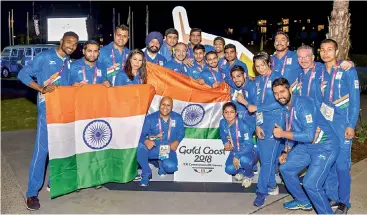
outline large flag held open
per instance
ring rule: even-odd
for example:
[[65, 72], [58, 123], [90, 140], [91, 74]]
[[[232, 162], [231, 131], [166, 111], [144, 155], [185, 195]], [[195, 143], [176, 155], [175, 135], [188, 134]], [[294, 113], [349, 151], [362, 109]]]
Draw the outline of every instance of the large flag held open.
[[111, 182], [125, 183], [134, 179], [137, 173], [136, 151], [144, 119], [154, 95], [154, 88], [148, 85], [138, 85], [108, 88], [98, 85], [86, 85], [82, 87], [60, 87], [46, 97], [47, 125], [48, 133], [50, 168], [51, 198], [71, 192], [77, 189], [89, 187]]
[[125, 183], [133, 180], [137, 173], [136, 151], [145, 115], [159, 109], [159, 101], [162, 96], [170, 96], [174, 102], [173, 110], [183, 115], [186, 135], [178, 150], [179, 170], [175, 174], [175, 181], [192, 181], [231, 182], [231, 176], [225, 173], [224, 168], [226, 154], [223, 149], [223, 145], [219, 139], [219, 122], [222, 116], [222, 110], [223, 103], [230, 101], [229, 86], [223, 83], [220, 87], [213, 89], [208, 86], [201, 85], [188, 77], [154, 64], [147, 63], [147, 85], [136, 85], [108, 88], [98, 85], [85, 85], [81, 87], [60, 87], [46, 97], [47, 124], [49, 147], [51, 194], [52, 198], [71, 192], [77, 189], [90, 187], [110, 182]]

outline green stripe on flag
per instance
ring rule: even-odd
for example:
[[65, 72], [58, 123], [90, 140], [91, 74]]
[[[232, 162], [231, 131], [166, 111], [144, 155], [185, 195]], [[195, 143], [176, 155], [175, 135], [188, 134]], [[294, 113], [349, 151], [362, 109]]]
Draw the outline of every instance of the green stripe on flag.
[[186, 127], [185, 130], [185, 138], [196, 139], [220, 139], [220, 137], [219, 128], [190, 128]]
[[101, 185], [109, 182], [124, 183], [131, 181], [136, 177], [138, 165], [136, 157], [137, 148], [130, 149], [110, 149], [73, 155], [69, 157], [50, 160], [50, 173], [51, 199], [74, 191], [78, 189]]

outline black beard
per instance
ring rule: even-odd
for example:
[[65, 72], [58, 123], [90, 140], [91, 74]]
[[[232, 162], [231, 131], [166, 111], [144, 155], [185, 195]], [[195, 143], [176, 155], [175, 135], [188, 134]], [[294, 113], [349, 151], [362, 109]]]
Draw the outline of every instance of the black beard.
[[159, 48], [157, 46], [157, 50], [152, 50], [152, 47], [150, 47], [148, 48], [149, 52], [150, 52], [154, 54], [158, 53], [159, 52]]

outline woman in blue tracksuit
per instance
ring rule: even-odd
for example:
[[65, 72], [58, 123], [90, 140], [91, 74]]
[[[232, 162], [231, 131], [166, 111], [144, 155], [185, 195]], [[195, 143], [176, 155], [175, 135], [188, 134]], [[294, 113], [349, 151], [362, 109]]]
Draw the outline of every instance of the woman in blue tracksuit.
[[120, 86], [138, 84], [145, 84], [146, 82], [146, 61], [144, 53], [140, 50], [138, 49], [134, 49], [136, 50], [131, 51], [127, 59], [125, 68], [118, 73], [116, 77], [115, 84], [115, 86]]
[[223, 142], [225, 150], [231, 151], [227, 159], [226, 164], [225, 170], [227, 174], [234, 175], [243, 175], [246, 177], [241, 176], [241, 181], [243, 177], [242, 185], [246, 188], [250, 187], [252, 182], [253, 175], [253, 166], [257, 160], [256, 160], [256, 155], [253, 150], [252, 135], [252, 130], [249, 125], [242, 120], [237, 117], [237, 111], [236, 106], [233, 102], [229, 102], [223, 105], [223, 113], [224, 119], [221, 119], [220, 124], [220, 136]]
[[255, 80], [257, 89], [256, 101], [252, 104], [249, 104], [248, 101], [244, 100], [244, 106], [245, 104], [250, 112], [256, 112], [256, 134], [258, 138], [257, 146], [259, 151], [261, 166], [259, 178], [257, 186], [257, 196], [254, 202], [254, 205], [259, 207], [263, 205], [266, 197], [268, 194], [272, 195], [276, 195], [279, 193], [275, 178], [275, 162], [277, 159], [277, 153], [281, 139], [275, 138], [273, 135], [273, 129], [276, 124], [282, 127], [284, 127], [285, 122], [282, 116], [283, 108], [275, 99], [272, 90], [272, 81], [282, 76], [278, 73], [273, 72], [270, 68], [270, 56], [265, 52], [261, 52], [253, 57], [254, 69], [260, 74]]

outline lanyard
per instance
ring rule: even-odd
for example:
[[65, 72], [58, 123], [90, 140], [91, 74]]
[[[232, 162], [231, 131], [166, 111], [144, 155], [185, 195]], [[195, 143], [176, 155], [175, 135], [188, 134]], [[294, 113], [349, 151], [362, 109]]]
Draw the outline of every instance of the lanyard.
[[[286, 127], [287, 131], [290, 131], [291, 129], [291, 127], [293, 119], [294, 111], [294, 107], [292, 107], [291, 110], [291, 114], [289, 120], [287, 120], [286, 121]], [[288, 112], [287, 114], [287, 119], [288, 119]]]
[[[316, 64], [315, 64], [312, 69], [312, 70], [308, 83], [307, 93], [307, 97], [309, 97], [310, 89], [313, 75], [314, 75]], [[300, 96], [302, 96], [302, 89], [300, 92]], [[302, 79], [301, 77], [300, 83], [302, 84]], [[302, 75], [303, 77], [303, 74]]]
[[138, 84], [142, 84], [142, 80], [139, 73], [138, 75], [137, 73], [138, 79]]
[[54, 77], [56, 78], [51, 78], [47, 81], [46, 86], [53, 83], [53, 82], [59, 75], [60, 77], [62, 73], [67, 62], [67, 59], [65, 59], [61, 69], [60, 71], [55, 74], [58, 74]]
[[[238, 152], [240, 152], [240, 145], [238, 135], [239, 128], [238, 127], [238, 120], [237, 118], [235, 122], [236, 126], [236, 132], [235, 136], [236, 134], [236, 138], [237, 148]], [[232, 144], [233, 146], [233, 141], [232, 136], [230, 131], [230, 127], [229, 125], [228, 130]]]
[[285, 67], [287, 60], [287, 56], [285, 56], [285, 57], [282, 68], [281, 73], [283, 77], [284, 75]]
[[[262, 103], [264, 103], [265, 93], [265, 92], [269, 78], [270, 78], [271, 73], [267, 75], [266, 81], [265, 81], [263, 90], [262, 95]], [[259, 85], [260, 87], [260, 82]]]
[[[161, 135], [160, 139], [162, 144], [163, 134], [162, 127], [161, 118], [158, 119], [159, 125], [159, 131]], [[171, 131], [171, 117], [169, 120], [169, 126], [168, 130], [167, 139], [168, 140], [170, 139]]]
[[[210, 69], [209, 69], [215, 81], [216, 83], [217, 81], [216, 77], [212, 69], [211, 67]], [[219, 70], [219, 69], [218, 68], [218, 70]]]
[[335, 68], [333, 72], [333, 74], [331, 82], [330, 92], [329, 97], [329, 101], [332, 102], [333, 94], [334, 84], [336, 75], [338, 68], [338, 63], [337, 61]]
[[[287, 59], [287, 56], [285, 56], [285, 57], [282, 68], [281, 73], [283, 77], [284, 73], [284, 72]], [[272, 69], [271, 67], [272, 71], [275, 67], [274, 57], [275, 58], [274, 56], [271, 62], [271, 65]]]
[[[83, 77], [83, 81], [86, 83], [87, 80], [85, 70], [85, 66], [82, 66]], [[96, 84], [97, 71], [98, 69], [96, 66], [94, 73], [93, 84]]]
[[[123, 50], [122, 55], [122, 61], [121, 68], [122, 70], [124, 66], [124, 62], [126, 61], [125, 57], [126, 59], [126, 56]], [[114, 49], [112, 46], [112, 56], [113, 64], [117, 63], [116, 62], [115, 53], [114, 54]]]

